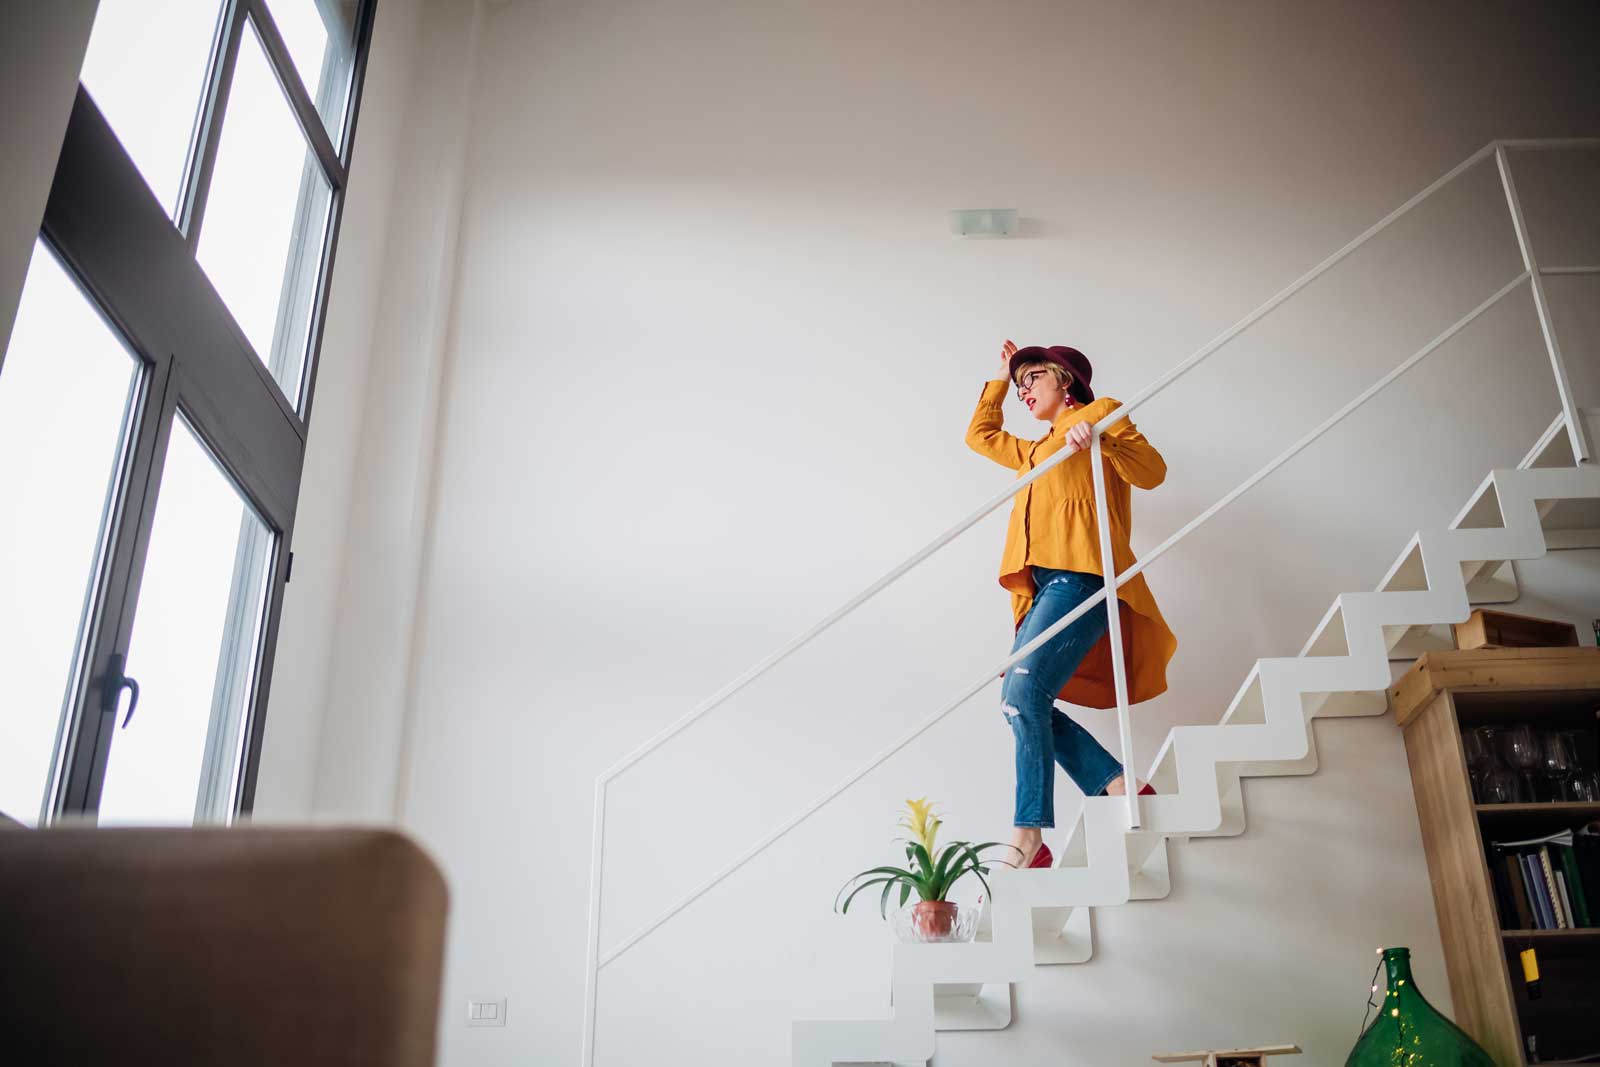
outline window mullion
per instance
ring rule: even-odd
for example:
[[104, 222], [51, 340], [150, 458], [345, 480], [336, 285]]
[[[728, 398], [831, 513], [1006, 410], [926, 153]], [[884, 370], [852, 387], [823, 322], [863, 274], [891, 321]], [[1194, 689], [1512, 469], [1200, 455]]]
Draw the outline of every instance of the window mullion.
[[197, 121], [197, 128], [183, 185], [184, 191], [177, 216], [178, 227], [193, 254], [198, 243], [238, 55], [246, 12], [246, 0], [228, 0], [221, 13], [222, 32], [218, 36], [203, 103]]
[[338, 151], [333, 144], [314, 102], [306, 89], [264, 0], [239, 0], [241, 5], [247, 8], [270, 65], [284, 90], [291, 108], [334, 191], [342, 191], [346, 183], [346, 171]]
[[[309, 426], [320, 359], [327, 306], [344, 212], [345, 188], [338, 187], [333, 190], [330, 233], [326, 242], [319, 274], [318, 292], [313, 312], [313, 336], [302, 388], [301, 418], [303, 425]], [[351, 158], [363, 94], [372, 33], [376, 12], [376, 2], [361, 3], [354, 38], [354, 57], [351, 96], [345, 111], [341, 141], [346, 166]]]

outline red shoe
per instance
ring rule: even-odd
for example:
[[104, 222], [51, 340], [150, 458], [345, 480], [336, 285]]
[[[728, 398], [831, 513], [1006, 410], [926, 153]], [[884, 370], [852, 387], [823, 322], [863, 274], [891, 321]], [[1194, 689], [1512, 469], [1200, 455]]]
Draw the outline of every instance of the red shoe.
[[1142, 796], [1147, 795], [1156, 795], [1156, 792], [1150, 784], [1147, 783], [1138, 790], [1138, 795]]
[[1045, 843], [1041, 842], [1035, 856], [1028, 866], [1030, 869], [1035, 868], [1050, 868], [1053, 864], [1053, 857], [1051, 851]]

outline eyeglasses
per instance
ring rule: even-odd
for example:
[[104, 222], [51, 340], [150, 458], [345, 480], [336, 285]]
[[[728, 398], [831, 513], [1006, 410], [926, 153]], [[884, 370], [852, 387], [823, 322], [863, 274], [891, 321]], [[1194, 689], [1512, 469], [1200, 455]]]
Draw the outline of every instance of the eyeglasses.
[[[1050, 373], [1046, 370], [1040, 369], [1026, 373], [1018, 382], [1017, 395], [1019, 399], [1023, 399], [1032, 388], [1040, 376]], [[1070, 387], [1073, 381], [1072, 375], [1067, 372], [1067, 380], [1063, 387], [1064, 389]]]

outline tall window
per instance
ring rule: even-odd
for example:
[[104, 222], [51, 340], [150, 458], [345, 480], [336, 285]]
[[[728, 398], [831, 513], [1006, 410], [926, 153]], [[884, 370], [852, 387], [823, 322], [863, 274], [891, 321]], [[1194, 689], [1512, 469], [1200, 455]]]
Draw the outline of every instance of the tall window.
[[316, 369], [375, 0], [101, 0], [66, 137], [8, 348], [0, 361], [0, 745], [0, 811], [36, 825], [64, 813], [88, 813], [103, 823], [225, 821], [251, 806]]

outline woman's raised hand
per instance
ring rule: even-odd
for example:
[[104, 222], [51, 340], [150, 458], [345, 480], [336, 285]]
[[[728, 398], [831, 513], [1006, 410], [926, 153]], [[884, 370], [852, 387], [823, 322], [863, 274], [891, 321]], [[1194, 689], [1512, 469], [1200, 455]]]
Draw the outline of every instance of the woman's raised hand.
[[1010, 380], [1010, 359], [1018, 350], [1016, 345], [1009, 339], [1004, 342], [1002, 349], [1000, 364], [998, 371], [991, 380]]

